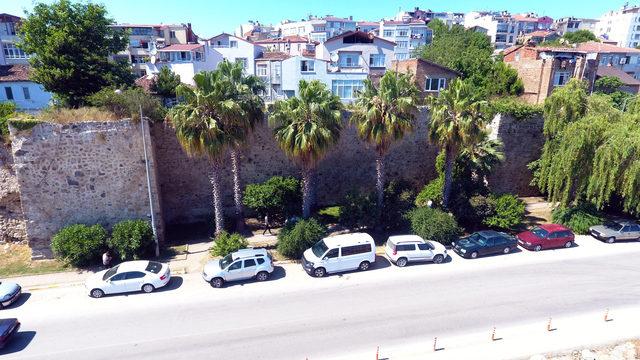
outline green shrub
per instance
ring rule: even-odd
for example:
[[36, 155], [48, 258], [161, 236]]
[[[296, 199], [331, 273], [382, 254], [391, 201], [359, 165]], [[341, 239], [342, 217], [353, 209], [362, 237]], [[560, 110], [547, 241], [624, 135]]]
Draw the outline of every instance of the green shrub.
[[501, 97], [491, 101], [490, 105], [491, 111], [495, 114], [499, 113], [513, 116], [516, 120], [524, 120], [537, 115], [542, 115], [543, 111], [542, 105], [533, 105], [525, 102], [514, 97]]
[[320, 221], [324, 223], [336, 223], [340, 221], [341, 215], [341, 206], [332, 206], [330, 207], [326, 207], [321, 209], [317, 212], [317, 216]]
[[110, 248], [114, 250], [119, 258], [124, 261], [142, 259], [152, 251], [154, 243], [153, 232], [151, 225], [148, 221], [142, 220], [126, 220], [118, 223], [113, 227], [112, 236], [107, 242]]
[[219, 256], [223, 257], [231, 253], [247, 247], [249, 243], [244, 237], [237, 233], [230, 234], [225, 231], [223, 231], [214, 238], [214, 245], [211, 250], [211, 254], [214, 256]]
[[584, 203], [574, 207], [563, 207], [555, 209], [552, 213], [552, 221], [555, 223], [561, 224], [571, 229], [576, 234], [589, 234], [589, 227], [596, 225], [602, 224], [604, 220], [594, 206], [590, 204]]
[[0, 140], [8, 141], [9, 137], [8, 120], [9, 116], [15, 113], [16, 108], [15, 103], [11, 102], [2, 102], [0, 105]]
[[299, 259], [305, 250], [326, 236], [326, 228], [315, 219], [307, 219], [305, 220], [301, 220], [282, 229], [278, 236], [278, 240], [277, 249], [280, 254], [288, 258]]
[[438, 177], [427, 184], [423, 188], [418, 194], [415, 201], [415, 205], [419, 207], [423, 207], [428, 206], [428, 202], [432, 201], [433, 206], [435, 206], [442, 203], [442, 193], [444, 185], [444, 177]]
[[494, 213], [490, 216], [486, 217], [483, 221], [484, 224], [490, 226], [505, 229], [509, 229], [523, 222], [525, 210], [525, 203], [512, 194], [504, 194], [499, 196], [492, 195], [491, 200], [494, 205]]
[[66, 226], [53, 236], [51, 244], [52, 249], [55, 255], [71, 265], [79, 267], [80, 266], [90, 265], [99, 262], [102, 251], [106, 248], [107, 231], [100, 225], [89, 226], [80, 224]]
[[288, 217], [299, 213], [301, 206], [301, 195], [300, 182], [296, 178], [275, 176], [262, 183], [250, 184], [246, 186], [243, 196], [243, 201], [244, 205], [256, 212], [261, 217], [267, 214], [273, 219], [278, 219], [282, 220]]
[[413, 208], [416, 197], [415, 191], [409, 182], [402, 180], [394, 180], [389, 183], [385, 189], [384, 195], [383, 210], [380, 219], [382, 227], [386, 230], [394, 231], [395, 230], [403, 230], [408, 229], [409, 225], [405, 215], [411, 208]]
[[129, 88], [116, 93], [116, 89], [111, 87], [107, 87], [88, 97], [88, 103], [93, 106], [100, 107], [110, 111], [120, 118], [130, 118], [134, 120], [139, 120], [140, 106], [142, 106], [143, 116], [147, 117], [156, 122], [163, 121], [166, 114], [166, 110], [158, 99], [147, 93], [141, 88]]
[[407, 216], [410, 222], [412, 231], [426, 240], [431, 240], [439, 242], [446, 245], [457, 239], [461, 231], [454, 217], [440, 210], [427, 207], [420, 207], [410, 211]]
[[342, 225], [352, 229], [373, 228], [378, 221], [378, 216], [376, 202], [376, 195], [373, 193], [363, 193], [354, 191], [347, 194], [341, 208], [341, 215], [340, 222]]

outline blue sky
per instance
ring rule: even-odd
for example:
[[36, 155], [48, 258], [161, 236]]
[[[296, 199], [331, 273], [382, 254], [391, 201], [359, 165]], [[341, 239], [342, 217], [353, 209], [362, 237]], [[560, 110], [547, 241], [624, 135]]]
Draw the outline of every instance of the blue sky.
[[[90, 2], [106, 4], [110, 14], [117, 22], [136, 23], [184, 23], [191, 22], [195, 32], [199, 35], [207, 37], [215, 35], [223, 31], [232, 32], [239, 23], [244, 23], [250, 20], [257, 20], [263, 23], [276, 23], [283, 19], [301, 19], [309, 14], [322, 15], [330, 14], [345, 17], [351, 15], [358, 20], [377, 20], [395, 15], [400, 8], [404, 10], [418, 6], [438, 11], [454, 11], [465, 12], [475, 10], [507, 10], [515, 13], [532, 11], [555, 18], [569, 16], [597, 18], [606, 11], [616, 9], [623, 5], [623, 1], [567, 0], [542, 0], [532, 1], [494, 0], [440, 1], [435, 2], [392, 0], [329, 0], [317, 1], [289, 0], [145, 0], [106, 0]], [[32, 10], [35, 0], [0, 0], [0, 12], [23, 16], [23, 10]], [[50, 4], [51, 0], [38, 1]]]

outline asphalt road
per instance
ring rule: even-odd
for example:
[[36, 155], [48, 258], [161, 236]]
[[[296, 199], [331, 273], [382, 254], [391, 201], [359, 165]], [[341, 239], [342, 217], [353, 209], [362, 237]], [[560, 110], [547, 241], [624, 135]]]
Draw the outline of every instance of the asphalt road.
[[[196, 274], [174, 277], [168, 288], [155, 293], [90, 299], [81, 286], [35, 291], [24, 296], [17, 306], [0, 312], [1, 317], [18, 317], [23, 325], [18, 337], [0, 354], [3, 359], [320, 359], [385, 346], [407, 344], [419, 339], [456, 335], [497, 325], [520, 324], [556, 316], [639, 304], [640, 295], [640, 244], [591, 244], [575, 248], [539, 253], [525, 252], [475, 260], [465, 260], [456, 256], [446, 265], [425, 264], [399, 269], [380, 258], [374, 269], [364, 273], [357, 272], [319, 279], [309, 277], [295, 264], [277, 268], [275, 276], [266, 283], [242, 283], [222, 289], [213, 289]], [[608, 251], [619, 245], [615, 252]]]

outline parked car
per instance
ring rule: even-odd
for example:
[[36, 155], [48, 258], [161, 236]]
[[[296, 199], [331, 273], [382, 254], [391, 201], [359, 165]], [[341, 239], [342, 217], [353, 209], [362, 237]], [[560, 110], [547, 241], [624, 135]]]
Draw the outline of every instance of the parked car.
[[569, 248], [573, 246], [575, 235], [570, 229], [558, 224], [542, 224], [544, 225], [537, 226], [528, 231], [522, 232], [516, 235], [516, 237], [520, 246], [529, 250], [538, 251], [545, 249], [560, 248]]
[[302, 260], [302, 266], [307, 273], [316, 277], [322, 277], [329, 273], [335, 273], [358, 269], [362, 271], [368, 270], [375, 261], [375, 244], [373, 238], [369, 235], [365, 233], [350, 233], [324, 238], [303, 253]]
[[603, 225], [599, 225], [590, 227], [590, 234], [597, 239], [602, 240], [608, 243], [613, 243], [619, 240], [640, 240], [640, 225], [631, 221], [606, 221]]
[[272, 256], [264, 249], [243, 249], [232, 253], [219, 260], [211, 260], [205, 266], [202, 275], [205, 281], [209, 282], [213, 287], [218, 288], [222, 287], [225, 282], [255, 278], [259, 281], [266, 281], [274, 270]]
[[21, 287], [17, 284], [12, 282], [8, 282], [4, 281], [5, 282], [0, 282], [0, 310], [10, 305], [16, 301], [20, 297], [21, 293]]
[[479, 256], [502, 253], [507, 254], [517, 248], [517, 241], [514, 237], [502, 232], [490, 230], [476, 232], [452, 243], [453, 250], [464, 258], [470, 258], [474, 259]]
[[21, 323], [15, 318], [10, 318], [8, 319], [0, 319], [0, 349], [4, 348], [9, 341], [12, 336], [19, 330]]
[[124, 262], [109, 269], [97, 273], [86, 280], [85, 286], [91, 296], [98, 299], [106, 294], [112, 294], [141, 291], [149, 293], [168, 284], [170, 280], [170, 270], [168, 265], [159, 262], [140, 260]]
[[426, 241], [419, 236], [415, 235], [401, 235], [399, 236], [392, 236], [388, 238], [385, 248], [385, 254], [390, 261], [400, 267], [404, 267], [410, 262], [431, 261], [437, 264], [441, 263], [447, 258], [447, 251], [444, 245], [433, 241]]

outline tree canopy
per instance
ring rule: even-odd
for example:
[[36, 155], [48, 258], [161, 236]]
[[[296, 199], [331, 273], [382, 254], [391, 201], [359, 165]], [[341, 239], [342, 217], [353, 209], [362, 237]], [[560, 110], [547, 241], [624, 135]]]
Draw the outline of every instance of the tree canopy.
[[633, 95], [629, 93], [622, 90], [624, 84], [619, 78], [612, 76], [603, 76], [595, 81], [594, 86], [594, 90], [596, 93], [603, 94], [609, 96], [617, 108], [623, 110], [623, 109]]
[[153, 82], [151, 86], [151, 90], [158, 95], [165, 98], [176, 98], [176, 89], [181, 83], [180, 76], [171, 71], [170, 67], [162, 67], [159, 72], [156, 79]]
[[107, 86], [114, 85], [131, 84], [134, 78], [127, 63], [109, 60], [109, 56], [125, 49], [128, 42], [127, 33], [109, 26], [114, 22], [108, 15], [104, 6], [91, 3], [73, 3], [68, 0], [61, 0], [51, 4], [37, 3], [21, 24], [18, 30], [21, 39], [17, 46], [32, 55], [30, 62], [33, 68], [32, 79], [41, 84], [46, 90], [54, 93], [60, 100], [73, 107], [81, 106], [88, 96]]
[[640, 213], [640, 147], [640, 117], [635, 103], [631, 105], [628, 111], [623, 113], [615, 108], [610, 98], [602, 94], [587, 95], [584, 85], [577, 80], [571, 80], [565, 87], [555, 90], [545, 103], [545, 134], [546, 140], [540, 160], [536, 164], [535, 181], [541, 190], [547, 193], [550, 201], [557, 201], [564, 205], [575, 204], [584, 201], [594, 203], [598, 208], [613, 207], [634, 214]]
[[486, 35], [464, 27], [460, 25], [449, 27], [441, 21], [436, 19], [430, 22], [429, 26], [433, 31], [433, 42], [416, 50], [417, 56], [461, 72], [464, 78], [469, 80], [472, 85], [484, 96], [505, 95], [520, 95], [524, 89], [522, 82], [518, 79], [517, 71], [504, 63], [500, 59], [496, 60], [492, 59], [493, 49], [490, 40]]

